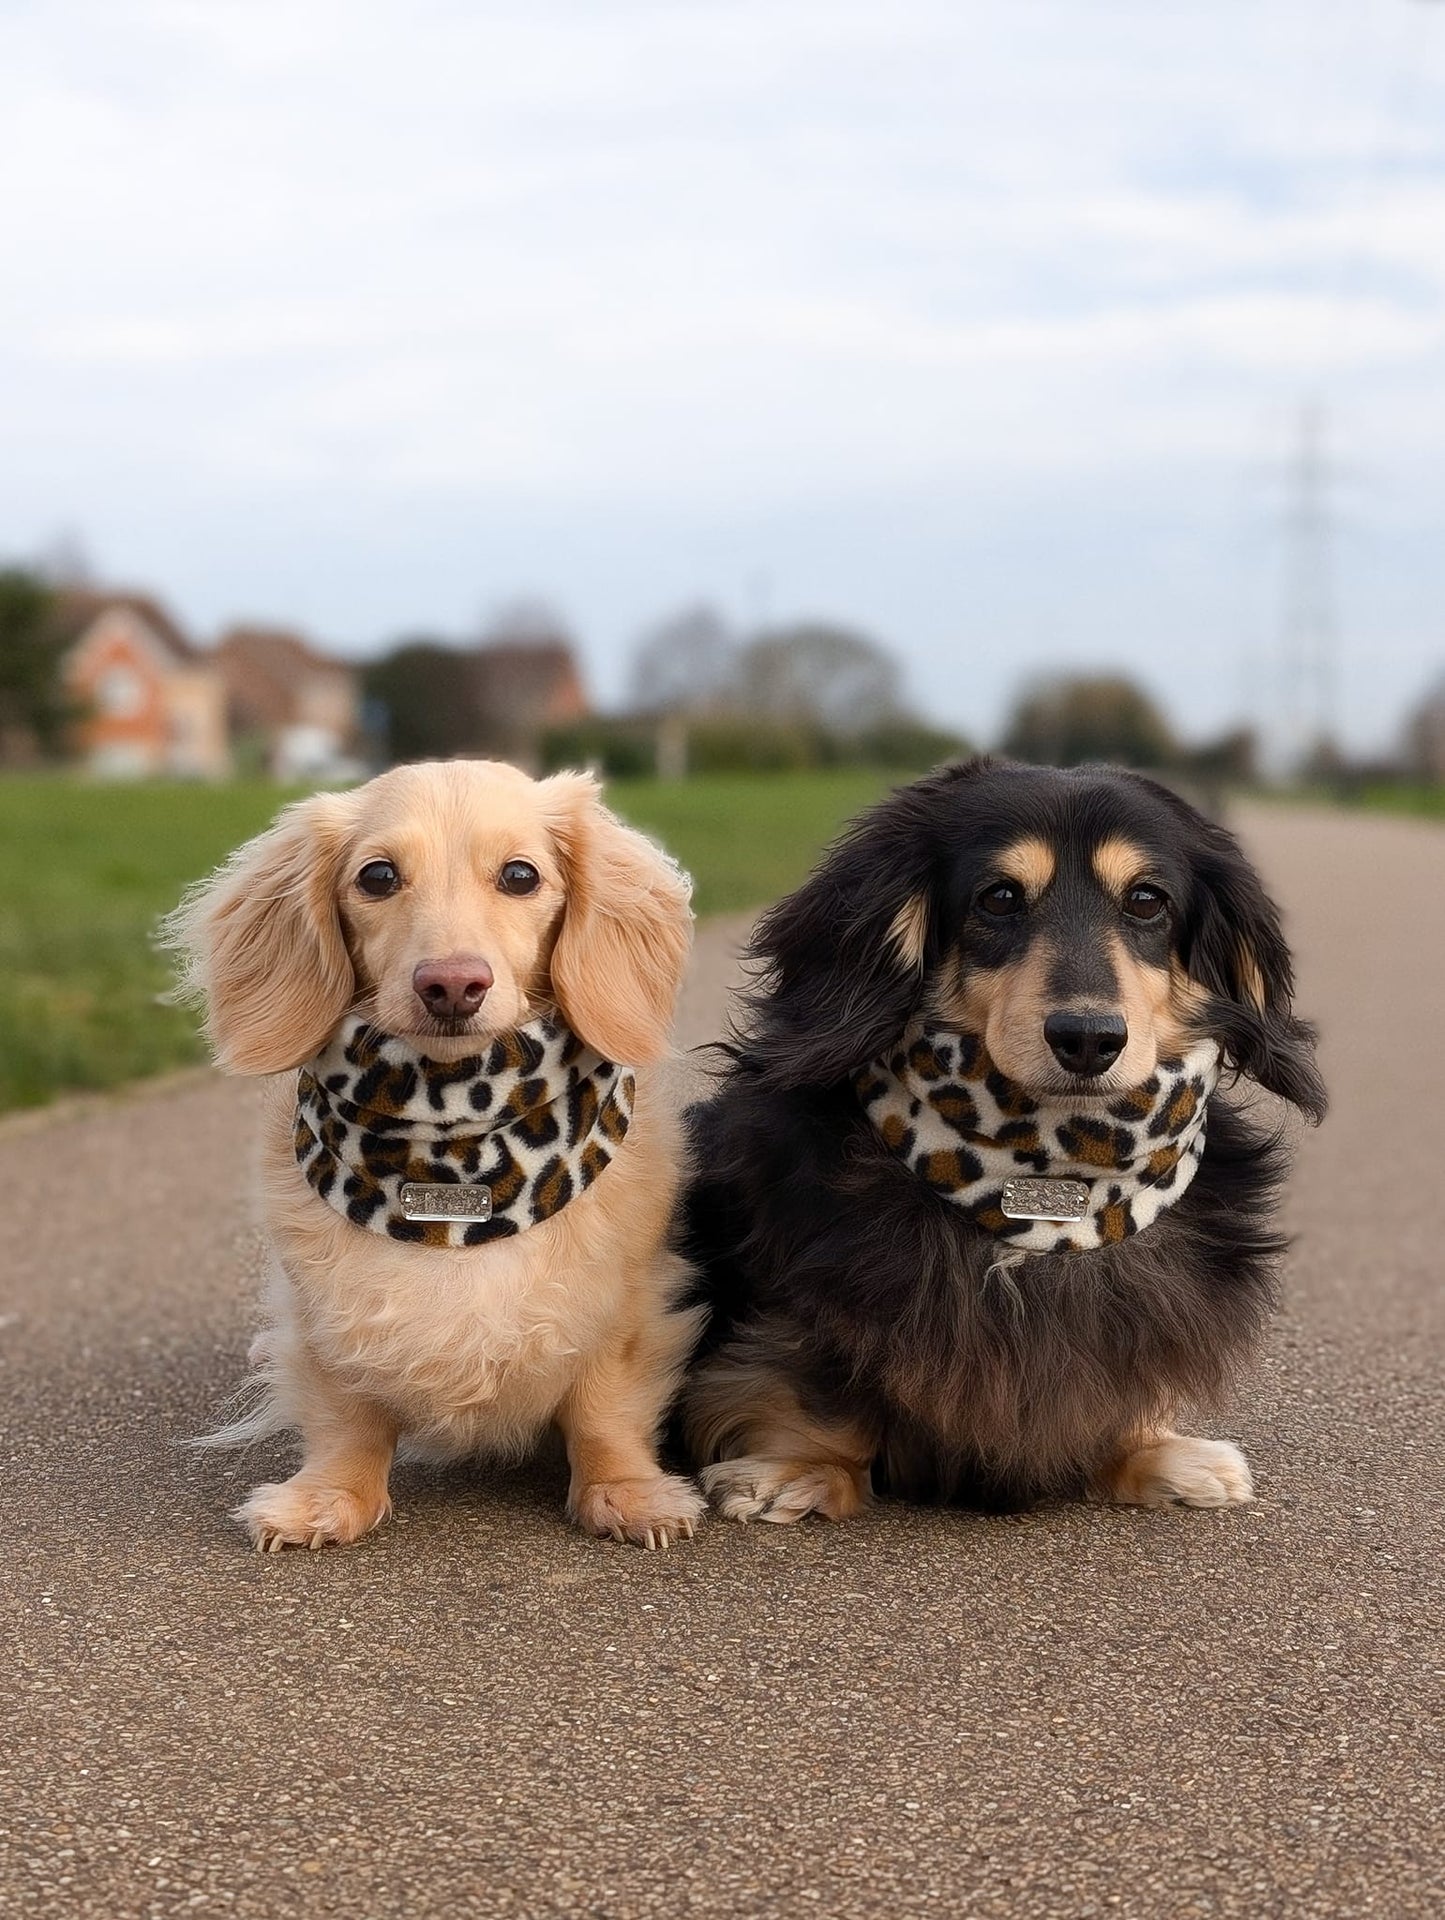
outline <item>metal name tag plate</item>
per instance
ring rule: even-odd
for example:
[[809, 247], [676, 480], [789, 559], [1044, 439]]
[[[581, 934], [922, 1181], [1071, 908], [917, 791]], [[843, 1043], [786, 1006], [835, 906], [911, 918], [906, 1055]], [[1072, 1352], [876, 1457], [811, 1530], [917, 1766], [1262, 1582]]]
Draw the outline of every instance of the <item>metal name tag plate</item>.
[[403, 1215], [409, 1222], [449, 1221], [486, 1222], [492, 1218], [492, 1194], [489, 1186], [446, 1183], [421, 1183], [409, 1182], [402, 1185], [400, 1195]]
[[1001, 1209], [1007, 1218], [1063, 1222], [1081, 1220], [1087, 1211], [1089, 1188], [1085, 1182], [1071, 1179], [1054, 1180], [1037, 1177], [1019, 1177], [1006, 1180], [1002, 1190]]

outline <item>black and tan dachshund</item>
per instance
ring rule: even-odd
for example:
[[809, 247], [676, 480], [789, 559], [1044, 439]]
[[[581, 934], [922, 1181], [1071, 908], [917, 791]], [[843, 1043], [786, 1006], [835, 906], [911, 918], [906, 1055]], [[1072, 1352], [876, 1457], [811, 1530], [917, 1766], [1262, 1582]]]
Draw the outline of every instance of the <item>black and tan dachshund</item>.
[[1293, 970], [1277, 911], [1234, 838], [1160, 783], [1107, 768], [1056, 771], [976, 759], [904, 786], [856, 822], [804, 885], [762, 918], [752, 950], [761, 971], [717, 1094], [690, 1114], [694, 1167], [683, 1232], [711, 1318], [685, 1392], [683, 1427], [714, 1504], [736, 1520], [850, 1516], [874, 1489], [1002, 1508], [1082, 1492], [1125, 1503], [1217, 1506], [1251, 1498], [1249, 1467], [1233, 1444], [1178, 1435], [1172, 1425], [1183, 1405], [1217, 1405], [1255, 1349], [1273, 1302], [1281, 1239], [1272, 1214], [1285, 1163], [1278, 1107], [1243, 1088], [1250, 1081], [1318, 1121], [1326, 1107], [1309, 1028], [1292, 1013]]

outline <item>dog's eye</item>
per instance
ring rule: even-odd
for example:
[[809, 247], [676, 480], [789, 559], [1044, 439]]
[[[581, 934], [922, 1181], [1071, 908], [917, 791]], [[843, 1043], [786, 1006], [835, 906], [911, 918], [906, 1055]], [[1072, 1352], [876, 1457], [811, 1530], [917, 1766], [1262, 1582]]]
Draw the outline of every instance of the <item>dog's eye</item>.
[[1002, 882], [985, 889], [977, 903], [983, 912], [993, 917], [1004, 917], [1019, 913], [1024, 909], [1025, 901], [1023, 889], [1013, 883]]
[[507, 861], [501, 869], [498, 883], [502, 891], [512, 895], [520, 896], [533, 893], [541, 883], [538, 869], [529, 862], [519, 859]]
[[389, 860], [379, 859], [366, 863], [358, 872], [355, 883], [359, 891], [372, 898], [384, 898], [395, 892], [401, 884], [400, 875], [394, 863]]
[[1160, 889], [1147, 885], [1140, 885], [1130, 889], [1123, 903], [1124, 912], [1137, 920], [1146, 921], [1155, 920], [1163, 913], [1167, 905], [1167, 898]]

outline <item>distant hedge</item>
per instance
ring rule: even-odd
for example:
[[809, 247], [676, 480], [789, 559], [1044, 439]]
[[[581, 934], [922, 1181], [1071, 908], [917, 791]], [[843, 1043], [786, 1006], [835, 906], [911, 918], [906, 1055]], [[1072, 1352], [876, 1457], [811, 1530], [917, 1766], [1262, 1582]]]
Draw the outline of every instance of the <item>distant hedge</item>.
[[[686, 765], [689, 773], [774, 772], [854, 766], [872, 766], [900, 772], [918, 772], [971, 751], [968, 743], [956, 734], [907, 720], [890, 721], [846, 738], [815, 727], [738, 718], [700, 720], [687, 726]], [[624, 718], [615, 720], [599, 719], [548, 731], [541, 740], [541, 762], [547, 772], [568, 766], [591, 765], [610, 778], [643, 777], [658, 769], [658, 727], [651, 720]]]

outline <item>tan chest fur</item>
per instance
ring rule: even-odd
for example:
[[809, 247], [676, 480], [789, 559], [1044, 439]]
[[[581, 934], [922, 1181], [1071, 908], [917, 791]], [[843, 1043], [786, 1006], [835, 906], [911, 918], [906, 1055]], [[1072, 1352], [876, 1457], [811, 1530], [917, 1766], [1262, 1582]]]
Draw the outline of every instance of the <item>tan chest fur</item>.
[[349, 1224], [312, 1190], [296, 1163], [292, 1140], [293, 1076], [280, 1077], [268, 1090], [263, 1155], [265, 1211], [280, 1265], [271, 1296], [272, 1329], [260, 1341], [260, 1358], [283, 1361], [283, 1377], [312, 1364], [343, 1389], [389, 1408], [416, 1449], [435, 1456], [518, 1451], [548, 1422], [590, 1356], [652, 1319], [681, 1286], [682, 1266], [669, 1252], [658, 1253], [676, 1189], [675, 1121], [643, 1075], [631, 1130], [611, 1166], [559, 1214], [509, 1239], [474, 1248], [434, 1249], [398, 1242]]

